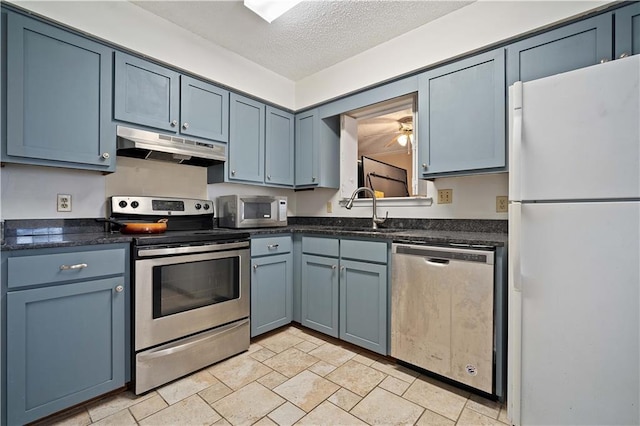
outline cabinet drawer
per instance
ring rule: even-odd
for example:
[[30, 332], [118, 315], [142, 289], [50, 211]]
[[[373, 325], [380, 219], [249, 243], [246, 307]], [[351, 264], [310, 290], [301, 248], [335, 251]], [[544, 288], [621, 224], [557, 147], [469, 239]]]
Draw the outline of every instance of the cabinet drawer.
[[335, 238], [330, 238], [314, 237], [302, 236], [302, 249], [303, 253], [314, 254], [326, 256], [338, 257], [339, 253], [339, 239]]
[[292, 252], [292, 241], [291, 236], [287, 235], [287, 236], [260, 237], [251, 240], [251, 257], [259, 256], [281, 254]]
[[341, 258], [356, 259], [370, 262], [387, 263], [387, 254], [388, 250], [387, 243], [383, 242], [342, 239], [341, 242]]
[[40, 284], [77, 280], [110, 275], [124, 274], [125, 270], [125, 249], [106, 249], [108, 250], [82, 251], [29, 256], [13, 257], [7, 259], [7, 274], [8, 288], [17, 288]]

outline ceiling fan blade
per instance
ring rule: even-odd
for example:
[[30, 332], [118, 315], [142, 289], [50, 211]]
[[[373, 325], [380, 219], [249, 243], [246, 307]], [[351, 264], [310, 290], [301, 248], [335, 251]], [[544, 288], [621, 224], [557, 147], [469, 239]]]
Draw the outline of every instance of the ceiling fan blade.
[[400, 135], [398, 135], [394, 137], [383, 147], [387, 148], [397, 142], [398, 136]]

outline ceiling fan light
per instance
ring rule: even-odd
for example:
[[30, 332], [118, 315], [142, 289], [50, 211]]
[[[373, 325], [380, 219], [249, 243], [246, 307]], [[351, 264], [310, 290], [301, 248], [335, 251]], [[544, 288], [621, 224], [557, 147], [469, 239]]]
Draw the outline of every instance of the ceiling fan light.
[[269, 23], [270, 23], [302, 1], [303, 0], [244, 0], [244, 5]]
[[399, 136], [397, 140], [398, 144], [404, 147], [405, 146], [407, 145], [408, 139], [407, 135], [405, 134], [403, 134]]

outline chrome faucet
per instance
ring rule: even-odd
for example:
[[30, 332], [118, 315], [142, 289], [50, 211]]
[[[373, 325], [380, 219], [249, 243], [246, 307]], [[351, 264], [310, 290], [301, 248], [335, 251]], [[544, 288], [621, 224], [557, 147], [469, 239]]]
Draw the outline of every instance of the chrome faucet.
[[381, 219], [377, 217], [376, 209], [377, 210], [376, 204], [377, 202], [377, 198], [374, 191], [367, 187], [360, 187], [355, 190], [350, 198], [346, 203], [345, 208], [352, 209], [354, 200], [358, 193], [363, 192], [368, 192], [372, 197], [372, 229], [378, 229], [378, 224], [382, 224], [388, 217], [388, 212], [386, 212], [386, 217]]

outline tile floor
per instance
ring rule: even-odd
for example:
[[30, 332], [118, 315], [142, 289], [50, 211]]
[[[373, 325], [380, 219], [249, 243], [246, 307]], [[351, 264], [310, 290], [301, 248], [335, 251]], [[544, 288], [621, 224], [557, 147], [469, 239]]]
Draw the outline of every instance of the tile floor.
[[253, 340], [248, 352], [219, 363], [139, 397], [128, 391], [87, 405], [47, 423], [59, 425], [262, 425], [397, 425], [402, 424], [431, 425], [504, 425], [507, 421], [505, 408], [499, 404], [446, 385], [366, 351], [303, 328], [289, 326]]

